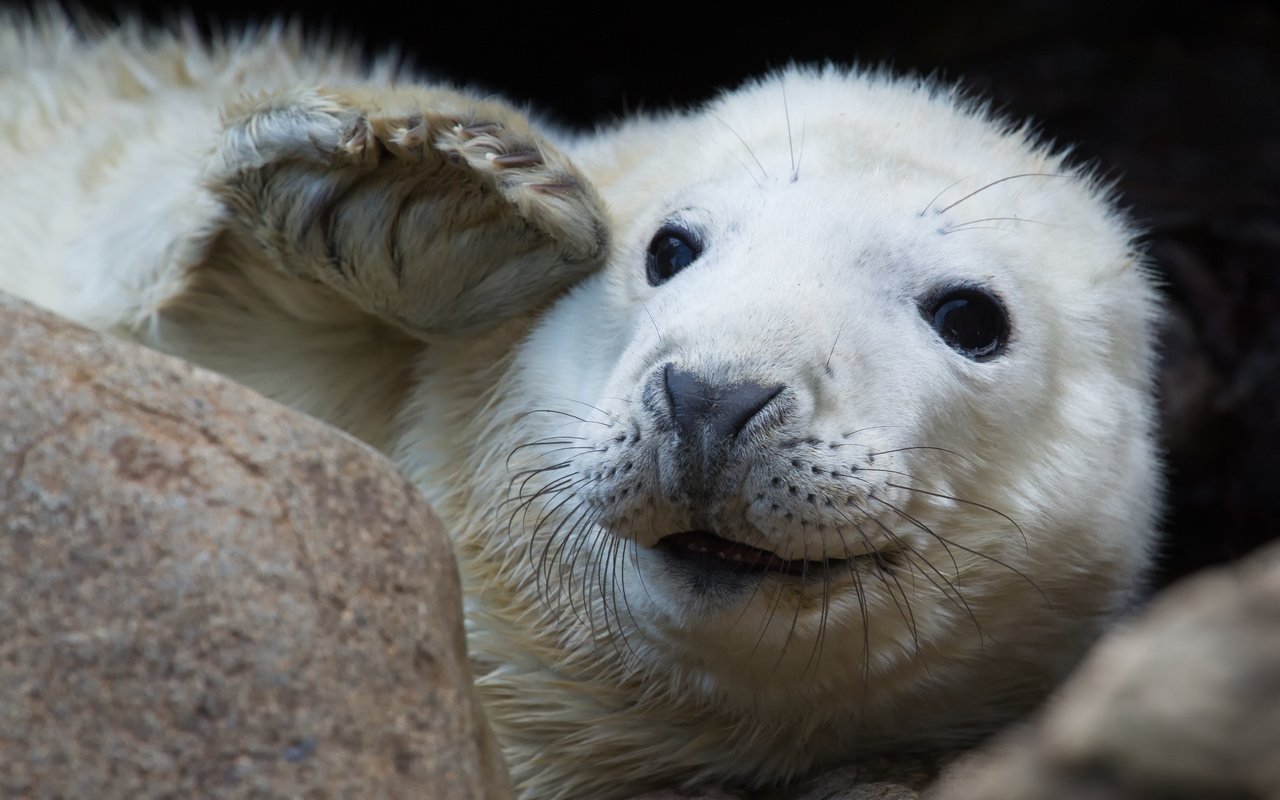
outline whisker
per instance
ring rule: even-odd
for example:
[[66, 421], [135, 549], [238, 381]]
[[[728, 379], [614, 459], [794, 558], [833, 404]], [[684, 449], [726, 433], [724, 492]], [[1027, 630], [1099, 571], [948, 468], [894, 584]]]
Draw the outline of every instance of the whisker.
[[[858, 473], [871, 472], [875, 472], [901, 476], [918, 482], [923, 483], [920, 479], [909, 473], [899, 470], [858, 465], [856, 469], [851, 473], [850, 478], [861, 482], [875, 489], [877, 484], [865, 477], [861, 477]], [[887, 483], [884, 485], [891, 485]]]
[[791, 177], [790, 182], [795, 183], [798, 179], [798, 171], [794, 143], [792, 136], [791, 124], [785, 84], [783, 84], [781, 88], [788, 142], [791, 167]]
[[976, 616], [957, 586], [940, 570], [904, 538], [900, 536], [878, 519], [870, 515], [867, 510], [855, 504], [855, 508], [878, 526], [885, 535], [899, 547], [903, 548], [920, 559], [950, 589], [950, 594], [927, 574], [922, 573], [925, 578], [949, 600], [953, 597], [958, 606], [964, 610], [974, 624], [981, 640], [981, 626]]
[[919, 217], [924, 217], [930, 207], [948, 191], [973, 176], [968, 176], [957, 180], [950, 184], [933, 197], [925, 207], [919, 213]]
[[613, 428], [614, 424], [586, 419], [564, 411], [553, 409], [535, 409], [519, 414], [515, 418], [516, 422], [526, 417], [541, 413], [561, 415], [585, 424], [596, 424], [608, 428]]
[[[590, 543], [590, 535], [594, 530], [595, 522], [602, 516], [603, 510], [597, 510], [594, 514], [581, 520], [573, 536], [574, 541], [567, 558], [561, 565], [561, 577], [567, 572], [570, 577], [568, 595], [571, 609], [576, 619], [581, 623], [582, 617], [574, 600], [573, 578], [575, 566], [580, 563], [579, 558], [583, 547]], [[589, 601], [594, 572], [591, 566], [582, 571], [583, 582], [581, 595], [582, 610], [586, 615], [587, 624], [593, 639], [599, 636], [593, 609]]]
[[713, 118], [731, 132], [745, 148], [752, 159], [760, 170], [763, 177], [768, 181], [768, 175], [762, 164], [750, 146], [741, 135], [718, 115], [712, 115]]
[[795, 635], [801, 609], [805, 605], [802, 601], [807, 579], [808, 551], [808, 541], [803, 541], [802, 546], [802, 554], [800, 582], [798, 592], [800, 596], [796, 597], [795, 609], [787, 635], [779, 651], [778, 656], [770, 673], [771, 677], [778, 670]]
[[979, 225], [975, 224], [970, 226], [952, 229], [945, 229], [940, 233], [947, 235], [956, 232], [960, 232], [978, 230], [988, 230], [1006, 232], [1010, 232], [1008, 228], [992, 225]]
[[656, 321], [651, 312], [648, 308], [646, 303], [642, 302], [641, 304], [649, 318], [657, 336], [660, 345], [665, 348], [665, 342]]
[[[571, 607], [574, 605], [572, 599], [574, 595], [572, 577], [575, 573], [573, 568], [580, 563], [579, 555], [584, 547], [588, 550], [583, 561], [586, 565], [581, 574], [582, 578], [580, 597], [582, 607], [586, 615], [589, 629], [594, 642], [599, 636], [595, 615], [595, 605], [591, 600], [592, 588], [599, 583], [598, 579], [601, 560], [596, 554], [599, 541], [589, 535], [589, 528], [584, 526], [579, 533], [575, 547], [571, 549], [568, 559], [569, 573], [571, 577], [570, 589]], [[605, 614], [605, 633], [609, 634], [607, 614]], [[603, 588], [601, 584], [601, 592], [603, 597]]]
[[511, 459], [519, 452], [525, 449], [541, 446], [549, 446], [561, 444], [568, 444], [574, 440], [582, 441], [586, 437], [549, 437], [545, 439], [533, 441], [518, 445], [509, 453], [504, 464], [509, 472]]
[[[532, 551], [545, 521], [578, 496], [572, 490], [583, 484], [591, 483], [590, 476], [563, 486], [550, 494], [541, 514], [530, 531], [529, 540], [529, 557], [532, 562]], [[540, 576], [546, 566], [551, 546], [567, 524], [569, 525], [577, 511], [588, 504], [588, 500], [580, 500], [552, 531], [543, 545], [543, 550], [536, 561], [535, 573]], [[554, 499], [564, 492], [570, 492], [552, 508], [548, 508]], [[550, 574], [548, 569], [548, 582], [550, 579]]]
[[[539, 475], [571, 467], [576, 456], [563, 459], [557, 463], [541, 467], [530, 467], [514, 473], [507, 484], [507, 494], [509, 499], [513, 491], [518, 491], [519, 496], [523, 497], [528, 484], [531, 480]], [[515, 483], [520, 482], [520, 490], [515, 490]]]
[[[785, 587], [778, 583], [773, 584], [774, 597], [761, 627], [760, 632], [747, 658], [753, 658], [767, 634], [770, 626], [780, 604]], [[760, 581], [759, 585], [763, 585], [764, 581]]]
[[[569, 511], [544, 542], [542, 549], [535, 562], [535, 591], [548, 607], [558, 611], [560, 594], [563, 588], [563, 580], [558, 586], [554, 601], [551, 594], [551, 569], [563, 563], [557, 558], [563, 547], [563, 540], [556, 550], [556, 560], [549, 561], [552, 545], [567, 524], [572, 532], [576, 527], [576, 522], [571, 523], [580, 509], [587, 505], [586, 501], [582, 501]], [[534, 544], [538, 539], [536, 527], [529, 543], [530, 556]], [[543, 576], [545, 576], [545, 595], [543, 584]]]
[[589, 452], [604, 452], [604, 448], [591, 445], [566, 445], [538, 454], [538, 458], [547, 458], [561, 452], [582, 451], [573, 456], [567, 457], [570, 461]]
[[1038, 591], [1044, 600], [1048, 603], [1048, 597], [1034, 580], [1017, 568], [991, 555], [975, 550], [953, 540], [947, 539], [934, 531], [904, 511], [880, 498], [871, 498], [885, 505], [910, 522], [938, 540], [951, 556], [958, 575], [960, 569], [956, 566], [954, 556], [950, 552], [951, 545], [962, 551], [1002, 567], [1017, 575]]
[[951, 225], [944, 226], [939, 232], [945, 235], [958, 231], [978, 227], [986, 228], [999, 226], [979, 226], [977, 223], [1001, 221], [1007, 221], [1020, 222], [1034, 224], [1057, 229], [1065, 229], [1064, 227], [1041, 221], [1027, 218], [994, 216]]
[[557, 453], [575, 450], [581, 451], [572, 456], [564, 457], [560, 462], [548, 466], [536, 467], [530, 467], [512, 473], [508, 465], [508, 472], [512, 475], [507, 488], [509, 494], [516, 481], [523, 479], [522, 487], [532, 477], [546, 472], [564, 468], [572, 464], [577, 458], [590, 453], [604, 452], [604, 448], [599, 448], [591, 446], [571, 446], [559, 448], [539, 454], [539, 458], [552, 456]]
[[[569, 607], [576, 620], [581, 624], [582, 618], [574, 602], [573, 583], [573, 567], [577, 563], [576, 556], [592, 526], [588, 521], [598, 516], [599, 511], [574, 518], [585, 504], [585, 501], [573, 508], [553, 533], [546, 546], [540, 559], [539, 569], [546, 569], [548, 591], [550, 587], [553, 569], [558, 577], [555, 596], [558, 604], [560, 597], [568, 596]], [[558, 537], [562, 538], [554, 553], [550, 554], [550, 543]], [[570, 547], [570, 556], [567, 560], [563, 558], [566, 546]], [[565, 588], [566, 573], [569, 577], [569, 585], [567, 593]], [[567, 530], [562, 529], [572, 520]], [[560, 537], [562, 530], [564, 535]]]
[[807, 124], [802, 123], [801, 138], [799, 152], [796, 159], [795, 167], [792, 178], [792, 182], [798, 181], [803, 156], [807, 130]]
[[972, 466], [977, 466], [973, 460], [956, 451], [946, 448], [934, 446], [908, 446], [886, 450], [869, 452], [868, 455], [874, 457], [903, 452], [915, 451], [919, 450], [924, 451], [933, 451], [942, 452], [956, 457], [966, 462]]
[[840, 325], [824, 365], [824, 370], [830, 370], [830, 364], [840, 337], [844, 329], [847, 324], [847, 320]]
[[902, 427], [898, 425], [887, 425], [875, 425], [863, 427], [846, 433], [841, 434], [841, 438], [850, 438], [860, 433], [871, 430], [894, 429]]
[[526, 512], [534, 502], [550, 493], [559, 491], [575, 481], [581, 473], [575, 472], [568, 475], [558, 477], [545, 486], [541, 487], [531, 495], [521, 495], [506, 498], [497, 508], [500, 513], [507, 504], [518, 503], [512, 511], [508, 519], [507, 528], [508, 538], [511, 535], [515, 519], [522, 511]]
[[1040, 173], [1022, 173], [1005, 177], [991, 182], [965, 195], [959, 199], [935, 212], [937, 214], [942, 214], [980, 193], [997, 185], [1012, 180], [1031, 177], [1068, 178], [1073, 177], [1068, 174]]
[[624, 557], [619, 555], [625, 551], [625, 540], [617, 536], [610, 536], [606, 550], [608, 559], [608, 570], [603, 572], [609, 579], [610, 592], [608, 601], [602, 596], [607, 628], [611, 608], [618, 635], [629, 654], [633, 662], [639, 659], [638, 653], [631, 644], [626, 632], [626, 627], [619, 612], [618, 598], [621, 593], [622, 603], [633, 626], [637, 625], [626, 595], [625, 579], [626, 575]]
[[[533, 501], [545, 498], [539, 515], [532, 527], [526, 526], [530, 530], [529, 545], [531, 549], [547, 520], [569, 502], [577, 498], [576, 490], [583, 486], [597, 481], [590, 476], [577, 477], [582, 473], [574, 473], [560, 479], [535, 493], [522, 507], [527, 518], [528, 511], [532, 508]], [[570, 493], [553, 506], [551, 504], [557, 497], [566, 492]], [[589, 500], [583, 499], [579, 505], [586, 504]], [[566, 524], [562, 521], [556, 529]], [[552, 537], [556, 536], [553, 530]]]
[[[606, 556], [617, 542], [616, 537], [607, 534], [596, 537], [592, 567], [587, 572], [592, 576], [591, 581], [584, 588], [584, 596], [583, 603], [586, 607], [586, 597], [590, 592], [591, 583], [597, 585], [605, 633], [616, 649], [617, 645], [615, 640], [613, 628], [610, 624], [609, 603], [606, 591], [606, 575], [605, 568]], [[594, 612], [589, 611], [588, 615], [594, 636], [595, 629]]]
[[[868, 614], [865, 590], [861, 576], [857, 569], [857, 563], [851, 555], [843, 535], [837, 526], [836, 532], [850, 565], [850, 572], [855, 582], [855, 593], [857, 597], [863, 626], [863, 663], [862, 668], [863, 690], [865, 695], [870, 669], [870, 618]], [[862, 538], [869, 551], [874, 552], [874, 547], [861, 526], [838, 506], [832, 503], [832, 508], [849, 522]], [[919, 649], [918, 629], [912, 613], [909, 619], [904, 615], [904, 620], [908, 620], [908, 627], [911, 632], [917, 653]], [[898, 608], [900, 614], [904, 614], [903, 607], [889, 589], [890, 598]], [[881, 574], [879, 579], [888, 586]], [[902, 600], [906, 601], [906, 596], [904, 591]], [[896, 584], [897, 578], [891, 574]], [[880, 572], [886, 571], [882, 567]]]
[[[990, 506], [974, 501], [968, 500], [938, 492], [898, 485], [890, 482], [886, 482], [887, 486], [915, 492], [983, 509], [1002, 518], [1011, 524], [1018, 532], [1023, 540], [1025, 549], [1029, 553], [1029, 542], [1021, 526], [1010, 516]], [[911, 479], [916, 480], [911, 476], [907, 475]]]
[[763, 183], [753, 173], [747, 163], [726, 146], [724, 149], [733, 160], [741, 166], [758, 188], [763, 189]]
[[509, 504], [516, 503], [509, 516], [506, 525], [506, 535], [509, 541], [514, 534], [516, 516], [522, 516], [522, 527], [527, 528], [527, 514], [533, 503], [544, 497], [551, 496], [568, 487], [576, 481], [581, 473], [575, 472], [568, 475], [562, 476], [541, 487], [531, 495], [522, 495], [505, 499], [496, 509], [499, 514]]
[[[591, 585], [595, 584], [600, 560], [594, 557], [597, 549], [603, 546], [604, 540], [592, 535], [596, 532], [595, 522], [599, 520], [601, 511], [597, 511], [576, 521], [566, 539], [568, 546], [568, 556], [558, 563], [562, 591], [564, 584], [564, 576], [568, 576], [568, 603], [575, 619], [581, 623], [584, 615], [593, 640], [599, 638], [599, 630], [595, 622], [595, 608], [591, 600]], [[574, 599], [576, 594], [581, 600], [581, 612]], [[583, 563], [587, 564], [580, 572], [576, 568]]]
[[511, 480], [508, 487], [508, 494], [510, 494], [511, 486], [518, 480], [523, 477], [519, 490], [518, 497], [525, 497], [524, 492], [530, 481], [541, 474], [569, 468], [572, 464], [572, 460], [567, 460], [556, 464], [540, 468], [534, 468], [517, 473]]
[[[623, 607], [634, 628], [640, 627], [631, 608], [626, 590], [626, 583], [625, 554], [627, 541], [621, 537], [615, 536], [616, 545], [611, 558], [611, 574], [613, 578], [613, 605], [616, 615], [619, 607], [617, 599], [620, 593]], [[618, 616], [618, 626], [625, 644], [633, 659], [638, 660], [639, 657], [626, 635], [620, 616]]]
[[611, 419], [614, 417], [608, 411], [585, 401], [568, 397], [544, 396], [547, 399], [552, 399], [581, 405], [598, 412], [607, 419]]
[[[751, 603], [758, 594], [761, 586], [766, 582], [762, 579], [756, 581], [751, 593], [742, 605], [742, 610], [729, 627], [731, 629], [737, 625], [749, 609]], [[754, 569], [760, 565], [761, 560], [764, 556], [763, 551], [758, 551], [754, 559], [751, 563], [750, 568]]]
[[868, 498], [885, 506], [920, 530], [926, 533], [941, 543], [945, 551], [952, 562], [953, 570], [957, 580], [961, 579], [962, 571], [954, 554], [949, 547], [949, 541], [938, 534], [931, 528], [904, 510], [891, 503], [871, 494]]
[[[625, 538], [629, 539], [632, 545], [632, 561], [641, 585], [646, 594], [646, 597], [652, 604], [653, 598], [644, 579], [644, 573], [640, 561], [640, 546], [639, 541], [635, 534], [634, 530], [628, 530], [629, 535]], [[629, 518], [628, 520], [628, 528], [633, 527]]]
[[[820, 664], [829, 616], [831, 594], [830, 590], [829, 559], [825, 559], [825, 537], [823, 541], [824, 557], [823, 579], [822, 598], [817, 635], [809, 656], [801, 673], [802, 677], [807, 674], [812, 664], [815, 671], [814, 676], [815, 680], [820, 670]], [[856, 576], [856, 565], [850, 560], [850, 572], [855, 575], [855, 583], [859, 580]], [[846, 546], [844, 550], [847, 559], [851, 557]], [[838, 528], [836, 532], [839, 538]]]

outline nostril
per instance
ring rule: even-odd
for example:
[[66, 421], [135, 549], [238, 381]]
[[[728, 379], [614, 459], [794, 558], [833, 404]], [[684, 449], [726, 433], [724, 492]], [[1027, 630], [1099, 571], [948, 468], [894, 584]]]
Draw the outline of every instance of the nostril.
[[709, 413], [714, 404], [711, 387], [694, 373], [678, 369], [670, 362], [664, 365], [664, 381], [673, 419], [682, 436], [692, 435], [699, 425], [699, 421]]
[[780, 384], [765, 386], [749, 382], [728, 386], [721, 398], [720, 420], [722, 424], [719, 433], [724, 437], [735, 436], [783, 390], [784, 386]]
[[[687, 382], [692, 376], [688, 373], [676, 370], [673, 364], [669, 362], [662, 367], [665, 392], [673, 418], [676, 414], [678, 406], [677, 396], [676, 392], [685, 393], [688, 388]], [[679, 389], [673, 388], [673, 381]]]
[[663, 366], [664, 383], [672, 417], [681, 438], [691, 438], [703, 431], [713, 441], [727, 440], [735, 436], [786, 387], [781, 384], [764, 385], [749, 381], [730, 384], [714, 384], [693, 373], [668, 363]]

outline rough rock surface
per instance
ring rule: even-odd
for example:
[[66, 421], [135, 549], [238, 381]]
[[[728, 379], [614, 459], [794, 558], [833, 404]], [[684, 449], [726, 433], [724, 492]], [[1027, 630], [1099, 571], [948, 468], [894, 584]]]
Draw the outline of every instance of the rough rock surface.
[[1006, 732], [987, 750], [962, 759], [927, 796], [930, 800], [1105, 800], [1280, 799], [1280, 545], [1271, 545], [1246, 561], [1187, 579], [1164, 594], [1128, 629], [1115, 632], [1096, 647], [1038, 721]]
[[471, 694], [455, 565], [444, 532], [422, 498], [382, 458], [357, 442], [210, 374], [169, 358], [99, 336], [0, 296], [0, 797], [345, 797], [502, 798], [510, 794]]

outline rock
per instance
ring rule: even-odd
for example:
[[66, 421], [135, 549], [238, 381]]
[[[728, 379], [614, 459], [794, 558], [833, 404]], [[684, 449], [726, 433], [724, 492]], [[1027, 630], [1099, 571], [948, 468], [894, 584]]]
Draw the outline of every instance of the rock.
[[92, 333], [0, 296], [0, 766], [0, 797], [341, 797], [504, 798], [511, 790], [471, 691], [455, 563], [445, 533], [423, 499], [382, 457], [349, 437], [185, 363]]
[[1103, 639], [1037, 721], [1005, 733], [989, 748], [960, 760], [926, 796], [930, 800], [1023, 800], [1233, 798], [1244, 800], [1280, 799], [1280, 545], [1272, 545], [1243, 562], [1194, 576], [1161, 595], [1133, 624]]
[[856, 765], [827, 771], [778, 796], [777, 800], [917, 800], [920, 791], [937, 773], [938, 756], [903, 756], [894, 758], [880, 757], [863, 759]]
[[744, 800], [747, 795], [713, 788], [682, 790], [664, 790], [653, 792], [647, 792], [642, 795], [636, 796], [631, 800]]
[[720, 789], [651, 792], [637, 797], [632, 800], [917, 800], [920, 791], [937, 773], [937, 766], [942, 757], [938, 755], [904, 755], [899, 757], [872, 757], [864, 759], [859, 764], [826, 770], [810, 778], [783, 789], [750, 793], [731, 792]]

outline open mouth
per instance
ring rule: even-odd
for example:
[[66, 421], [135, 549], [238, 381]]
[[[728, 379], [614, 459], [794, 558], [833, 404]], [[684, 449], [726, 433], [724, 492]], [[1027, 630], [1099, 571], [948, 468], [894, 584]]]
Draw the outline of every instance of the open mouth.
[[658, 541], [655, 547], [675, 559], [705, 571], [726, 570], [741, 574], [769, 574], [802, 577], [819, 577], [832, 568], [842, 568], [848, 564], [848, 559], [784, 559], [771, 552], [729, 540], [707, 531], [698, 530], [671, 534]]

